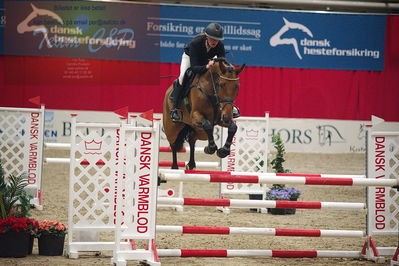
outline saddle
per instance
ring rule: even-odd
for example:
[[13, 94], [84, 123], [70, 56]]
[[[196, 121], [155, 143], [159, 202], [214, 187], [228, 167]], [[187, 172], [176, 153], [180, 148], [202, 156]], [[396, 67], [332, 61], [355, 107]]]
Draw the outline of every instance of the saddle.
[[188, 95], [191, 89], [191, 85], [196, 75], [191, 69], [192, 68], [188, 68], [185, 73], [184, 75], [183, 82], [182, 87], [183, 85], [183, 90], [182, 99], [186, 98]]

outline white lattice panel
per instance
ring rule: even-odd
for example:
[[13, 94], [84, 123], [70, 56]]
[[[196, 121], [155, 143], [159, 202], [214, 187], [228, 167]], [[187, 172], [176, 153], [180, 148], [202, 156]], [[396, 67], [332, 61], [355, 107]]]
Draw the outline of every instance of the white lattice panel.
[[[399, 211], [399, 193], [396, 189], [388, 187], [370, 187], [368, 190], [368, 204], [369, 208], [368, 217], [369, 222], [368, 227], [370, 235], [383, 235], [388, 234], [397, 235], [398, 231]], [[371, 131], [369, 134], [368, 153], [369, 151], [368, 168], [368, 177], [378, 179], [382, 178], [387, 179], [399, 179], [399, 131], [393, 134], [390, 132], [375, 132]]]
[[[241, 117], [237, 119], [237, 123], [238, 129], [234, 138], [230, 155], [222, 160], [222, 171], [255, 172], [267, 172], [268, 139], [268, 132], [269, 116], [267, 112], [264, 118], [251, 118]], [[221, 183], [221, 194], [264, 194], [267, 185], [251, 184]], [[227, 137], [227, 130], [224, 130], [223, 135], [224, 141]]]
[[[70, 254], [88, 250], [112, 250], [113, 246], [113, 241], [109, 246], [104, 245], [100, 246], [95, 244], [102, 243], [106, 243], [106, 241], [100, 238], [99, 232], [113, 231], [115, 227], [116, 215], [114, 203], [116, 200], [119, 181], [121, 178], [118, 172], [118, 165], [121, 161], [119, 156], [120, 124], [76, 123], [76, 117], [72, 118], [71, 139], [70, 163], [69, 206], [68, 221], [69, 227], [69, 240], [68, 247]], [[87, 232], [93, 232], [98, 234], [95, 238], [95, 242], [88, 243], [81, 245], [84, 241], [79, 237]]]
[[70, 213], [71, 219], [70, 228], [76, 228], [82, 227], [89, 228], [93, 227], [114, 228], [114, 212], [112, 203], [116, 194], [116, 188], [114, 185], [118, 178], [117, 165], [119, 162], [118, 152], [119, 132], [119, 124], [109, 125], [105, 128], [100, 125], [84, 123], [80, 124], [78, 123], [71, 139], [71, 162], [70, 185], [72, 196], [70, 200]]
[[0, 108], [0, 145], [1, 159], [6, 175], [18, 175], [25, 173], [28, 178], [28, 185], [25, 190], [34, 197], [32, 203], [41, 210], [42, 206], [41, 192], [42, 158], [44, 123], [44, 105], [41, 109], [15, 108]]
[[[136, 257], [143, 260], [152, 252], [136, 250], [132, 254], [126, 255], [130, 248], [129, 242], [122, 241], [122, 239], [153, 239], [155, 235], [155, 224], [159, 139], [159, 124], [156, 131], [153, 127], [140, 128], [126, 125], [121, 131], [121, 124], [77, 123], [75, 116], [72, 120], [71, 137], [70, 170], [69, 224], [68, 251], [70, 257], [77, 257], [80, 251], [114, 250], [116, 260]], [[109, 236], [102, 234], [108, 231], [115, 233], [115, 241], [109, 242]], [[142, 234], [137, 236], [137, 232], [146, 231]], [[151, 136], [144, 135], [151, 131]], [[148, 193], [148, 197], [142, 195]]]

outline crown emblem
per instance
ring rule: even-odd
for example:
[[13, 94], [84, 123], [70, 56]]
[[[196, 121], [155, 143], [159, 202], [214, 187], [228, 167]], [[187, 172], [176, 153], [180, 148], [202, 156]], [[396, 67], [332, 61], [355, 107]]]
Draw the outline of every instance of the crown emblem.
[[251, 130], [246, 130], [246, 136], [249, 138], [257, 138], [259, 133], [259, 132], [258, 130], [250, 129]]
[[[88, 142], [89, 141], [84, 141], [85, 146], [85, 150], [88, 151], [99, 151], [101, 150], [102, 142], [102, 141], [97, 142], [93, 139], [92, 141]], [[100, 154], [95, 152], [92, 154], [96, 153], [94, 154]]]

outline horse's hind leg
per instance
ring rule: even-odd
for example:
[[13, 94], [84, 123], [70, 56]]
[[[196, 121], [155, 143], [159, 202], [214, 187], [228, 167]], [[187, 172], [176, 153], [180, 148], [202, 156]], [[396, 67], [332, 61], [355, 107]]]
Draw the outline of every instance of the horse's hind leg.
[[226, 156], [230, 154], [230, 147], [232, 143], [233, 138], [237, 130], [237, 125], [233, 122], [231, 122], [228, 126], [228, 135], [225, 143], [224, 146], [217, 151], [217, 156], [221, 158], [225, 158]]
[[191, 170], [195, 169], [196, 168], [195, 157], [195, 144], [196, 140], [193, 135], [194, 133], [193, 131], [189, 136], [188, 143], [189, 141], [190, 151], [190, 156], [188, 164], [186, 165], [186, 169]]

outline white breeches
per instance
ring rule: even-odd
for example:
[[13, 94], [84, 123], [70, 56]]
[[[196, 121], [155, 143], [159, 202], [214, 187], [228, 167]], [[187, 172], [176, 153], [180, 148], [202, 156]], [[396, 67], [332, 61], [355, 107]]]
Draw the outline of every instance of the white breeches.
[[178, 79], [181, 86], [183, 82], [184, 75], [187, 69], [191, 66], [190, 63], [190, 58], [187, 54], [183, 52], [180, 68], [180, 74]]

